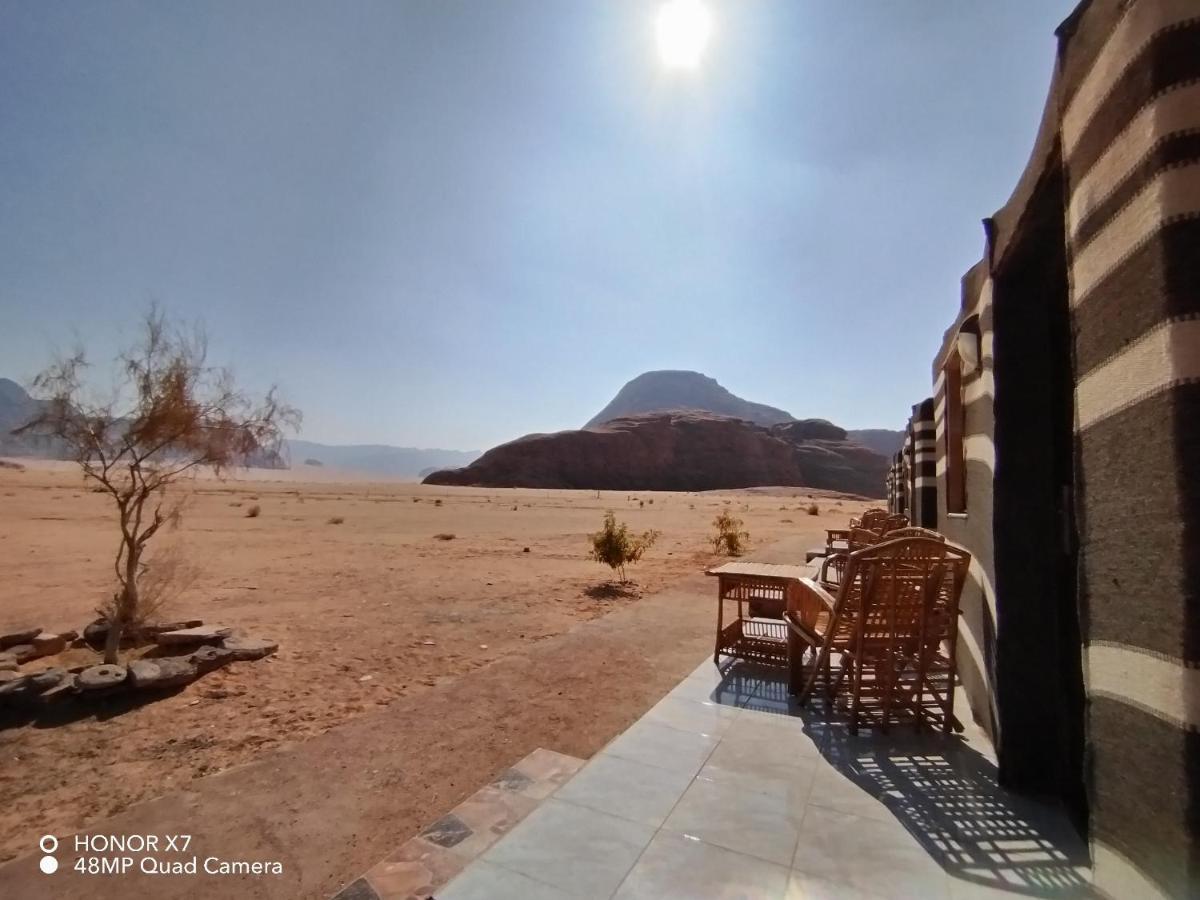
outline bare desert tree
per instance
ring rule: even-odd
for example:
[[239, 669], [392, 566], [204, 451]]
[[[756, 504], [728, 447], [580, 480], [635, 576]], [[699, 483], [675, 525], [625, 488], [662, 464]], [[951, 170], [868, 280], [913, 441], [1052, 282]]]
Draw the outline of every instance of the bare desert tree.
[[33, 381], [34, 395], [43, 401], [41, 413], [17, 430], [54, 437], [81, 467], [85, 479], [114, 499], [121, 536], [114, 563], [118, 590], [98, 611], [108, 625], [104, 662], [116, 663], [123, 632], [139, 626], [165, 592], [157, 577], [146, 578], [146, 545], [165, 526], [179, 522], [181, 498], [167, 495], [170, 485], [203, 468], [222, 476], [228, 469], [280, 452], [284, 430], [299, 427], [300, 413], [280, 400], [273, 387], [263, 399], [253, 400], [237, 388], [228, 369], [207, 364], [207, 340], [200, 329], [186, 331], [173, 325], [159, 308], [152, 308], [141, 323], [141, 339], [117, 357], [117, 373], [108, 399], [95, 401], [83, 381], [88, 364], [83, 350], [59, 359]]

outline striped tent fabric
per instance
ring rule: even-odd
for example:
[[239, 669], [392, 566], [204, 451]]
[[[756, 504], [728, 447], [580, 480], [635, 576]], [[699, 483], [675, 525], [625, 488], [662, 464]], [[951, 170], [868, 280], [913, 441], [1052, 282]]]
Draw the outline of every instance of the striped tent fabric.
[[1083, 5], [1060, 31], [1060, 135], [1067, 187], [1066, 210], [1075, 391], [1080, 600], [1084, 615], [1085, 679], [1089, 702], [1087, 736], [1091, 766], [1090, 817], [1097, 885], [1112, 897], [1200, 896], [1200, 512], [1200, 0], [1099, 0]]

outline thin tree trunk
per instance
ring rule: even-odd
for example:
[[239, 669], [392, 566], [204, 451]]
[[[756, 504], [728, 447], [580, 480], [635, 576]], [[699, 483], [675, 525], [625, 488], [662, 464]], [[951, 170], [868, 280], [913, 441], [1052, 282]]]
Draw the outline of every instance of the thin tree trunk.
[[141, 548], [133, 541], [126, 541], [125, 571], [121, 593], [116, 598], [114, 614], [110, 619], [108, 633], [106, 637], [104, 661], [107, 664], [118, 664], [120, 641], [126, 629], [134, 624], [139, 604], [137, 579]]

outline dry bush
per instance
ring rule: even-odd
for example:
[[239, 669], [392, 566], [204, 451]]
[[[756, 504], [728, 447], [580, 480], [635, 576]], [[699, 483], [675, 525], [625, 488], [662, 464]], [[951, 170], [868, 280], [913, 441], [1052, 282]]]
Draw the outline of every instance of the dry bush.
[[652, 546], [661, 534], [656, 531], [648, 531], [638, 536], [631, 535], [625, 523], [616, 523], [614, 512], [608, 511], [605, 515], [602, 530], [589, 536], [591, 544], [591, 558], [608, 566], [619, 573], [621, 584], [626, 582], [625, 566], [640, 560], [646, 550]]
[[334, 525], [339, 525], [344, 523], [345, 518], [341, 516], [333, 516], [327, 520], [327, 524]]
[[806, 511], [808, 515], [813, 516], [819, 516], [819, 508], [817, 504], [813, 503], [807, 506]]
[[450, 541], [455, 539], [456, 535], [452, 533], [439, 533], [434, 535], [434, 539], [442, 541]]
[[255, 504], [246, 509], [245, 516], [248, 518], [256, 518], [260, 516], [261, 512], [261, 507], [257, 504]]
[[434, 505], [438, 507], [442, 506], [444, 501], [440, 498], [438, 498], [434, 500]]
[[[161, 613], [172, 605], [195, 584], [201, 574], [200, 569], [188, 560], [181, 541], [177, 540], [163, 546], [141, 563], [138, 578], [138, 603], [129, 625], [135, 631], [145, 624], [161, 618]], [[109, 603], [97, 610], [98, 614], [111, 621], [117, 614], [120, 596], [115, 594]]]
[[711, 539], [715, 552], [730, 556], [739, 556], [744, 553], [750, 539], [750, 534], [742, 528], [744, 522], [726, 511], [717, 516], [712, 522], [718, 533]]

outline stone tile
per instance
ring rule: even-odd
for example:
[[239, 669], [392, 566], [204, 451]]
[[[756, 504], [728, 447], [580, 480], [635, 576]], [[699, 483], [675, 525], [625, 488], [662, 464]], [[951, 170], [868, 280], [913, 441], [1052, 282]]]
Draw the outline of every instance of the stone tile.
[[681, 731], [658, 722], [640, 720], [601, 751], [606, 754], [693, 776], [702, 767], [719, 741], [709, 736]]
[[728, 784], [697, 778], [681, 799], [664, 824], [665, 829], [698, 838], [704, 842], [786, 866], [791, 863], [798, 839], [803, 809], [794, 807], [787, 797], [743, 790]]
[[560, 800], [550, 798], [504, 838], [485, 853], [482, 859], [584, 898], [608, 898], [622, 881], [654, 834], [652, 828]]
[[758, 753], [768, 755], [770, 759], [782, 762], [797, 758], [816, 759], [820, 754], [819, 735], [812, 734], [802, 725], [797, 725], [793, 720], [742, 710], [724, 737], [725, 741], [743, 746], [753, 746]]
[[906, 802], [904, 796], [896, 790], [884, 791], [878, 782], [869, 779], [863, 784], [858, 784], [841, 771], [826, 764], [819, 767], [815, 775], [808, 800], [809, 804], [844, 813], [887, 823], [896, 821], [896, 815], [891, 806], [902, 807]]
[[614, 896], [614, 900], [778, 900], [784, 896], [789, 874], [785, 867], [704, 843], [697, 839], [661, 830], [654, 838]]
[[365, 878], [359, 878], [345, 887], [334, 896], [331, 900], [382, 900], [375, 890]]
[[537, 800], [543, 799], [551, 794], [583, 766], [584, 760], [541, 748], [537, 748], [500, 777], [495, 784], [499, 786]]
[[364, 877], [374, 888], [380, 900], [425, 900], [461, 871], [466, 861], [450, 851], [419, 838], [413, 838], [403, 844], [387, 858], [368, 871]]
[[480, 790], [463, 802], [450, 813], [423, 831], [420, 836], [430, 842], [446, 849], [465, 859], [472, 859], [509, 831], [538, 805], [538, 800], [490, 786]]
[[911, 834], [897, 822], [885, 823], [816, 806], [810, 804], [805, 813], [793, 862], [793, 870], [854, 890], [884, 897], [908, 898], [919, 897], [931, 900], [949, 900], [948, 879], [941, 867]]
[[815, 770], [819, 761], [806, 759], [797, 760], [785, 767], [745, 765], [736, 765], [729, 767], [713, 761], [711, 756], [710, 760], [698, 774], [697, 778], [734, 788], [739, 791], [764, 794], [784, 800], [799, 816], [807, 803]]
[[729, 727], [740, 711], [735, 707], [725, 706], [709, 701], [704, 701], [668, 695], [644, 715], [646, 720], [659, 722], [680, 730], [704, 734], [719, 738]]
[[879, 895], [866, 893], [832, 881], [792, 870], [784, 900], [878, 900]]
[[573, 900], [575, 895], [496, 865], [479, 860], [473, 863], [449, 884], [437, 893], [437, 900]]
[[556, 799], [567, 801], [656, 828], [660, 826], [691, 783], [693, 777], [687, 773], [673, 772], [607, 754], [599, 754], [554, 795]]

